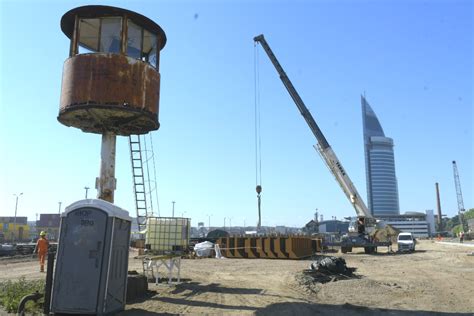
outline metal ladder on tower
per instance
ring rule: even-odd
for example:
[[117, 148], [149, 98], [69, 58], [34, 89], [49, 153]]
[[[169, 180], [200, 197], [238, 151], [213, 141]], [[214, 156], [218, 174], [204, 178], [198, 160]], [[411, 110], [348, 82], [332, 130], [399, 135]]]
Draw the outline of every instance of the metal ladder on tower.
[[145, 180], [142, 155], [141, 144], [140, 139], [140, 135], [130, 135], [129, 138], [130, 153], [132, 166], [132, 171], [136, 208], [137, 220], [139, 231], [143, 231], [146, 227], [147, 213], [147, 206], [146, 195]]

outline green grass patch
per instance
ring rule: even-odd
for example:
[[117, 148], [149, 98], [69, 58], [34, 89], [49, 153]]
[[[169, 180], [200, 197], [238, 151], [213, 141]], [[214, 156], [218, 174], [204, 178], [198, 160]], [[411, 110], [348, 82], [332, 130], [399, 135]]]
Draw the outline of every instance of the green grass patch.
[[[16, 313], [21, 299], [26, 295], [33, 294], [37, 291], [44, 294], [45, 280], [27, 280], [23, 277], [17, 281], [13, 281], [9, 280], [0, 282], [0, 305], [2, 305], [6, 312], [11, 313]], [[44, 302], [42, 298], [36, 303], [31, 301], [26, 304], [25, 311], [30, 314], [38, 313], [42, 312], [42, 307]]]

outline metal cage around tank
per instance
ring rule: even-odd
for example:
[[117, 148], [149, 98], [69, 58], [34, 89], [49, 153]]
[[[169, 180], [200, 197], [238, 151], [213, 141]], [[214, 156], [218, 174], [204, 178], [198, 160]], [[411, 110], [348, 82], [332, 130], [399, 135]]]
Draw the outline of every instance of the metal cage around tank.
[[182, 254], [187, 251], [189, 245], [190, 231], [190, 218], [172, 217], [148, 217], [146, 225], [146, 235], [145, 246], [149, 253], [160, 255], [169, 254]]

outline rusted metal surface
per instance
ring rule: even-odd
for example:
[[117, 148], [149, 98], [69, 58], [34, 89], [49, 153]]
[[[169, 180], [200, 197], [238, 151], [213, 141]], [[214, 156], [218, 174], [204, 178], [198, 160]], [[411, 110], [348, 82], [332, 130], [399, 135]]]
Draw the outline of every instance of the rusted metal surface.
[[100, 176], [96, 180], [96, 188], [98, 191], [97, 198], [113, 203], [114, 201], [114, 191], [116, 187], [115, 170], [116, 142], [116, 135], [109, 132], [107, 132], [102, 135], [101, 153], [101, 157]]
[[144, 62], [119, 54], [94, 53], [90, 54], [77, 55], [66, 60], [64, 64], [60, 105], [58, 119], [62, 124], [79, 128], [85, 132], [97, 133], [112, 132], [118, 135], [127, 136], [133, 134], [143, 134], [159, 128], [158, 114], [159, 110], [160, 75], [156, 69]]

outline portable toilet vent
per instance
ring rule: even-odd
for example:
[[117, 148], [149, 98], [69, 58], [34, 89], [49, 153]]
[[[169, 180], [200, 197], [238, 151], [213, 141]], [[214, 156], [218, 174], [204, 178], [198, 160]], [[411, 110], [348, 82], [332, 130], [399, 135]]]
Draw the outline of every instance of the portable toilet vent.
[[128, 212], [106, 201], [95, 199], [88, 199], [78, 201], [67, 207], [65, 212], [61, 214], [60, 235], [52, 292], [51, 312], [56, 313], [79, 314], [108, 314], [123, 310], [126, 302], [126, 292], [128, 265], [128, 251], [131, 227], [131, 219]]

